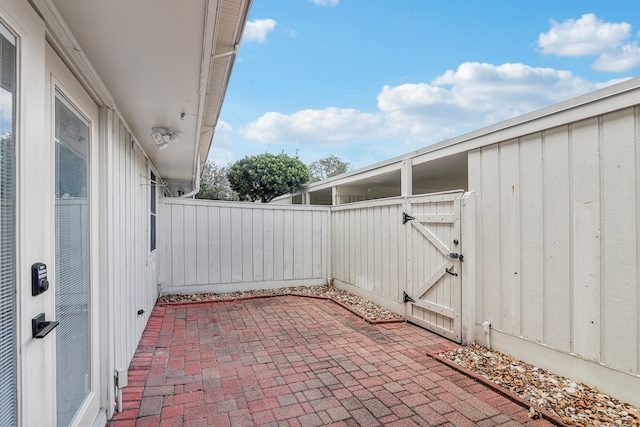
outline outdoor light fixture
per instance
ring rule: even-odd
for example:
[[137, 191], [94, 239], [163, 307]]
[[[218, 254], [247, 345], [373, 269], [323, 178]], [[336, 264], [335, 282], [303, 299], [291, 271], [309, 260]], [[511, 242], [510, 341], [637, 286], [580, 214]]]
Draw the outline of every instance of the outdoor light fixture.
[[157, 127], [153, 127], [151, 135], [158, 149], [162, 150], [168, 147], [170, 142], [177, 142], [179, 138], [179, 133], [174, 131], [169, 130], [164, 128]]

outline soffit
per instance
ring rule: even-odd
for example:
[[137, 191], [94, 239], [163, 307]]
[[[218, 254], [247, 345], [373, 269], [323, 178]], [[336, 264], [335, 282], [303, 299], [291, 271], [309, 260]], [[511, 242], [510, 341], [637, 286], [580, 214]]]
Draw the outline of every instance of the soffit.
[[[134, 0], [87, 1], [83, 0], [52, 0], [56, 8], [78, 45], [103, 83], [136, 139], [146, 152], [162, 177], [167, 180], [194, 182], [198, 156], [204, 161], [209, 150], [214, 126], [218, 118], [235, 55], [229, 55], [213, 59], [215, 53], [232, 51], [240, 41], [250, 5], [250, 0]], [[157, 150], [150, 136], [152, 127], [164, 127], [180, 133], [180, 139], [164, 150]]]

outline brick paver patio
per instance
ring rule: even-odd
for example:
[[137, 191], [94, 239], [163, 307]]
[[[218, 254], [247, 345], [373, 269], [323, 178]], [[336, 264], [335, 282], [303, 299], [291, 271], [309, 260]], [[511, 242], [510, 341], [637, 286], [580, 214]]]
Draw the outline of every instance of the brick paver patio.
[[413, 325], [402, 323], [372, 325], [331, 301], [290, 296], [155, 307], [129, 371], [129, 386], [124, 389], [124, 411], [116, 414], [109, 423], [109, 427], [140, 426], [414, 426], [485, 426], [550, 425], [546, 420], [529, 418], [527, 407], [518, 404], [483, 384], [449, 367], [428, 355], [458, 346], [452, 342]]

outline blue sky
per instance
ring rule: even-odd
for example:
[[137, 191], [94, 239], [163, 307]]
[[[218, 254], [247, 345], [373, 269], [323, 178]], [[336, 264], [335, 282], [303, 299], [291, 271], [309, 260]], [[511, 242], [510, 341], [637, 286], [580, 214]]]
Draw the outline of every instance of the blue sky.
[[640, 75], [640, 3], [634, 0], [483, 1], [379, 0], [255, 0], [225, 98], [209, 158], [219, 165], [230, 164], [248, 155], [283, 152], [298, 156], [307, 164], [333, 153], [358, 168], [401, 155], [449, 138]]

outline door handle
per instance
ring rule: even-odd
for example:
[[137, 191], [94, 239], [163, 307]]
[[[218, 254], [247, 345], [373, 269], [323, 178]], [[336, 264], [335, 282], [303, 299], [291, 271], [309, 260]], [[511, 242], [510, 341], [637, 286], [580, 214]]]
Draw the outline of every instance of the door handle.
[[58, 326], [59, 322], [57, 321], [45, 321], [45, 313], [41, 313], [32, 319], [32, 330], [33, 338], [40, 339], [44, 338], [47, 335], [55, 328]]

